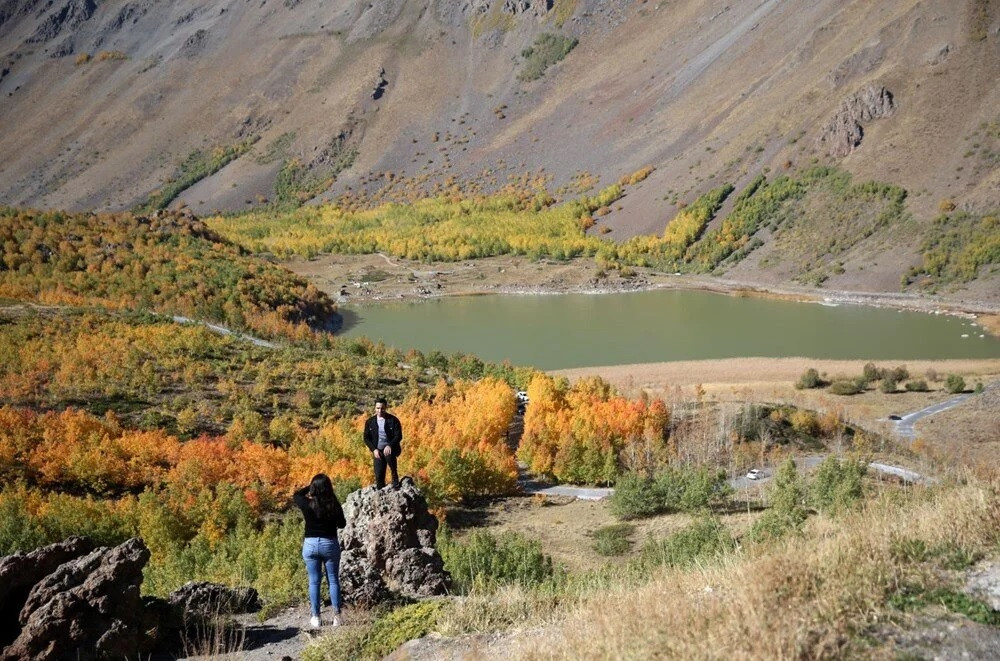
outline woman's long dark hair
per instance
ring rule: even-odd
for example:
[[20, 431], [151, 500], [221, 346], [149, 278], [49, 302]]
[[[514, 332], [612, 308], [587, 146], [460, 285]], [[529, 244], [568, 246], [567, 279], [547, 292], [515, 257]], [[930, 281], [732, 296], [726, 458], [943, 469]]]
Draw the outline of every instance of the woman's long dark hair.
[[317, 517], [321, 519], [333, 518], [339, 508], [339, 502], [333, 489], [330, 478], [324, 474], [318, 474], [312, 478], [308, 492], [311, 499], [310, 505]]

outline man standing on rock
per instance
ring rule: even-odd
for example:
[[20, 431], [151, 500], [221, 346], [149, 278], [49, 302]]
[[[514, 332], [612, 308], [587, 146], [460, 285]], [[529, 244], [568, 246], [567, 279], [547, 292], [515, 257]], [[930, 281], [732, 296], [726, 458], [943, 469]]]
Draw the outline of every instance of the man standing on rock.
[[385, 474], [387, 465], [391, 471], [393, 488], [398, 488], [399, 484], [397, 468], [397, 459], [401, 449], [402, 431], [401, 424], [398, 418], [388, 412], [386, 399], [381, 397], [375, 401], [375, 414], [368, 419], [365, 424], [363, 439], [366, 445], [372, 453], [376, 486], [379, 490], [385, 486]]

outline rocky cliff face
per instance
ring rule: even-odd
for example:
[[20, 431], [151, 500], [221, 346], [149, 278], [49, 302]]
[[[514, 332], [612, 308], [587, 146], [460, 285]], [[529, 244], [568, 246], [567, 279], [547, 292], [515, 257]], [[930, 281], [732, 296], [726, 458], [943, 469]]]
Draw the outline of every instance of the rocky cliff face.
[[830, 156], [845, 157], [860, 145], [864, 134], [863, 123], [891, 116], [896, 108], [892, 95], [884, 86], [868, 85], [845, 99], [832, 119], [822, 128], [817, 140], [818, 144], [825, 149]]

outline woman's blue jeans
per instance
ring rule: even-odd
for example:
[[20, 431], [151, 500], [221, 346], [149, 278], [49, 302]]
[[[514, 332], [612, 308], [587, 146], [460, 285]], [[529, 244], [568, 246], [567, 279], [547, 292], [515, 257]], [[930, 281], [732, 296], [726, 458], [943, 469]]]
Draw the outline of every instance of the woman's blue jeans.
[[313, 615], [318, 617], [320, 613], [321, 602], [320, 597], [323, 569], [325, 567], [330, 593], [332, 605], [335, 613], [339, 613], [342, 606], [339, 579], [339, 565], [341, 552], [339, 543], [336, 538], [308, 537], [304, 539], [302, 555], [306, 565], [309, 581], [309, 595]]

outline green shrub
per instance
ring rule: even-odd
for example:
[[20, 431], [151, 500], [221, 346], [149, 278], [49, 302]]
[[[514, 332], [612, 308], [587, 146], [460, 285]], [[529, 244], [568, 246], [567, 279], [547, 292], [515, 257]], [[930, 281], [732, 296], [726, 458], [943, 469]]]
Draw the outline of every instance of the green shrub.
[[803, 506], [806, 498], [806, 492], [793, 460], [789, 458], [779, 467], [770, 491], [771, 507], [753, 525], [747, 533], [748, 538], [755, 541], [763, 541], [779, 538], [787, 533], [799, 531], [808, 516]]
[[949, 374], [946, 379], [945, 384], [945, 389], [950, 393], [954, 394], [963, 392], [965, 390], [966, 384], [962, 376], [955, 374]]
[[812, 389], [825, 386], [828, 383], [824, 382], [815, 368], [808, 368], [806, 371], [795, 384], [795, 389]]
[[879, 387], [880, 391], [887, 394], [891, 394], [897, 392], [897, 382], [890, 378], [884, 378], [881, 382]]
[[929, 389], [926, 381], [922, 379], [915, 379], [906, 382], [905, 387], [906, 390], [912, 392], [927, 392]]
[[616, 482], [615, 490], [610, 499], [610, 506], [612, 513], [620, 519], [627, 520], [655, 515], [661, 511], [660, 499], [654, 488], [654, 482], [646, 476], [630, 473], [623, 476]]
[[829, 390], [832, 394], [841, 395], [855, 395], [860, 393], [864, 390], [862, 386], [857, 380], [841, 380], [833, 382], [830, 386]]
[[678, 511], [696, 511], [724, 503], [732, 493], [724, 471], [698, 467], [670, 467], [657, 473], [653, 478], [632, 474], [628, 474], [619, 479], [610, 503], [612, 512], [620, 519], [630, 519]]
[[24, 507], [23, 498], [12, 497], [6, 491], [0, 495], [0, 556], [6, 556], [19, 551], [28, 552], [57, 540], [49, 540], [38, 520], [27, 513]]
[[841, 461], [837, 456], [830, 456], [820, 464], [810, 484], [809, 499], [813, 507], [820, 511], [834, 513], [850, 508], [863, 497], [863, 479], [867, 471], [866, 462], [855, 459], [845, 459]]
[[735, 548], [735, 541], [731, 534], [717, 517], [703, 517], [663, 540], [648, 540], [641, 551], [639, 563], [645, 567], [665, 566], [688, 566], [697, 561], [719, 556]]
[[450, 572], [455, 590], [462, 593], [467, 593], [474, 589], [492, 589], [500, 585], [517, 584], [524, 586], [538, 585], [554, 575], [555, 571], [550, 557], [542, 552], [540, 543], [513, 532], [504, 532], [498, 535], [483, 531], [475, 531], [463, 540], [454, 540], [445, 528], [438, 534], [438, 549], [444, 561], [445, 569]]
[[599, 528], [593, 532], [595, 552], [603, 556], [619, 556], [628, 552], [632, 546], [631, 535], [634, 531], [634, 526], [630, 524], [615, 524]]
[[519, 81], [528, 82], [542, 78], [547, 68], [561, 61], [578, 43], [577, 38], [549, 33], [543, 33], [536, 40], [532, 46], [522, 51], [521, 55], [525, 61], [524, 66], [517, 76]]

